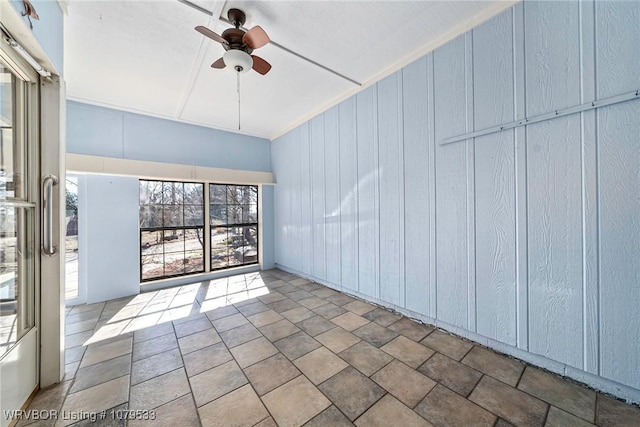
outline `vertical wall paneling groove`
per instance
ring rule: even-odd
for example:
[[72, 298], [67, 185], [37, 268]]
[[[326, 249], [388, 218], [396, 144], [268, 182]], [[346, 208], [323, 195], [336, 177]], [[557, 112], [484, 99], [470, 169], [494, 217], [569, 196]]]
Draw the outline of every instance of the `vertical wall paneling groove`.
[[428, 108], [427, 119], [428, 127], [429, 175], [429, 194], [428, 203], [429, 219], [428, 223], [430, 239], [429, 244], [429, 310], [428, 314], [433, 318], [437, 318], [437, 236], [436, 198], [437, 196], [436, 175], [436, 132], [435, 109], [435, 74], [434, 55], [431, 53], [426, 56], [427, 62], [427, 100]]
[[429, 108], [427, 58], [422, 58], [403, 69], [402, 87], [404, 140], [404, 197], [405, 220], [403, 233], [405, 242], [404, 268], [405, 272], [405, 308], [420, 313], [431, 313], [431, 297], [430, 293], [431, 283], [430, 271], [432, 263], [430, 251], [431, 240], [431, 208], [430, 199], [432, 192], [430, 145], [430, 129], [428, 116], [432, 112]]
[[339, 105], [339, 161], [340, 171], [339, 175], [340, 181], [340, 234], [341, 260], [341, 282], [343, 287], [356, 292], [359, 290], [358, 283], [358, 168], [356, 122], [356, 97], [351, 97]]
[[401, 90], [400, 71], [378, 82], [378, 123], [379, 159], [378, 163], [379, 177], [379, 203], [380, 218], [379, 222], [380, 238], [380, 298], [395, 305], [401, 305], [400, 297], [402, 285], [400, 278], [400, 270], [403, 263], [400, 233], [401, 221], [401, 171], [399, 165], [401, 158], [402, 143], [399, 137], [402, 124], [399, 112], [401, 105], [399, 101], [399, 95]]
[[[300, 239], [301, 236], [299, 226], [301, 215], [299, 211], [299, 202], [300, 194], [294, 194], [301, 191], [298, 177], [300, 176], [301, 172], [299, 162], [295, 162], [290, 169], [290, 213], [290, 233], [291, 239]], [[300, 264], [301, 258], [300, 254], [298, 250], [299, 244], [295, 245], [290, 245], [290, 259], [298, 265]], [[300, 147], [298, 143], [298, 138], [292, 137], [290, 148], [291, 152], [296, 159], [300, 159]]]
[[338, 269], [336, 281], [340, 284], [340, 288], [344, 287], [342, 280], [342, 214], [341, 191], [341, 180], [340, 176], [341, 172], [340, 161], [340, 146], [341, 142], [340, 133], [341, 129], [340, 124], [340, 118], [339, 105], [334, 107], [336, 118], [336, 147], [335, 156], [337, 164], [337, 175], [335, 185], [337, 209], [336, 207], [337, 218], [335, 218], [336, 226], [336, 243], [338, 247], [337, 265]]
[[326, 281], [326, 269], [325, 246], [326, 242], [325, 229], [325, 188], [324, 123], [324, 117], [320, 115], [310, 121], [311, 134], [310, 136], [311, 154], [312, 188], [311, 186], [313, 218], [312, 228], [313, 238], [313, 276]]
[[[515, 263], [516, 285], [516, 323], [517, 347], [524, 350], [529, 350], [529, 291], [528, 282], [527, 201], [527, 147], [525, 127], [514, 128], [514, 138], [515, 160], [514, 165], [515, 187], [515, 231], [516, 259]], [[524, 31], [525, 27], [524, 18], [524, 6], [522, 2], [512, 8], [513, 30], [513, 85], [514, 105], [513, 109], [514, 119], [524, 119], [526, 115], [526, 94], [525, 89], [526, 71], [525, 44]]]
[[545, 368], [584, 381], [597, 388], [640, 403], [640, 143], [640, 100], [633, 100], [448, 144], [438, 144], [445, 138], [640, 89], [640, 2], [572, 1], [560, 2], [521, 2], [272, 142], [271, 157], [277, 184], [275, 188], [276, 259], [279, 266], [429, 322]]
[[[581, 210], [582, 194], [580, 154], [581, 150], [579, 115], [572, 115], [527, 126], [528, 217], [530, 321], [529, 337], [530, 351], [581, 369], [583, 362], [582, 349], [582, 215]], [[526, 77], [527, 115], [533, 115], [579, 103], [580, 88], [579, 37], [579, 14], [577, 2], [525, 3], [525, 28], [527, 71]]]
[[[437, 163], [436, 174], [436, 183], [438, 190], [436, 194], [437, 246], [437, 295], [438, 317], [449, 324], [464, 328], [468, 327], [468, 288], [467, 211], [466, 143], [436, 146]], [[465, 44], [465, 36], [462, 35], [434, 51], [435, 79], [438, 84], [435, 95], [436, 140], [464, 133], [466, 126]]]
[[[476, 302], [476, 225], [476, 196], [475, 173], [475, 149], [476, 141], [474, 137], [464, 142], [466, 149], [466, 166], [467, 190], [466, 194], [467, 216], [467, 258], [468, 272], [467, 285], [468, 289], [467, 312], [467, 329], [477, 332]], [[464, 54], [465, 72], [465, 103], [466, 111], [465, 132], [474, 132], [474, 86], [473, 75], [474, 71], [473, 36], [474, 30], [465, 33], [465, 50]]]
[[[600, 363], [601, 375], [619, 382], [640, 388], [640, 300], [640, 144], [638, 140], [640, 133], [640, 99], [597, 110], [597, 143], [599, 219], [600, 225], [599, 239], [600, 273]], [[596, 2], [596, 31], [597, 95], [599, 99], [624, 91], [640, 89], [640, 33], [637, 26], [640, 21], [640, 2]], [[631, 27], [636, 31], [626, 31]]]
[[339, 188], [339, 165], [338, 160], [339, 150], [339, 146], [338, 142], [339, 138], [338, 107], [337, 106], [328, 110], [323, 114], [324, 122], [324, 156], [325, 170], [324, 174], [325, 180], [325, 208], [324, 212], [325, 230], [325, 249], [326, 279], [329, 283], [340, 285], [340, 261], [341, 257], [340, 252], [339, 222], [340, 218], [339, 205], [340, 201]]
[[[475, 212], [470, 213], [475, 220], [476, 234], [475, 244], [476, 264], [477, 331], [483, 335], [516, 346], [517, 316], [516, 293], [516, 207], [514, 129], [477, 138], [475, 144]], [[514, 94], [513, 15], [503, 13], [473, 31], [474, 63], [473, 69], [474, 105], [474, 122], [476, 128], [485, 128], [514, 120]]]
[[375, 257], [374, 255], [375, 269], [375, 297], [380, 298], [380, 266], [381, 262], [380, 255], [381, 251], [380, 244], [380, 211], [381, 207], [380, 190], [380, 162], [379, 125], [380, 121], [379, 110], [379, 99], [378, 94], [379, 88], [379, 84], [375, 84], [376, 89], [373, 98], [375, 119], [373, 127], [374, 133], [373, 143], [374, 145], [374, 210], [375, 222], [374, 230], [375, 236], [374, 241]]
[[356, 115], [357, 154], [358, 192], [358, 276], [360, 293], [377, 297], [377, 263], [376, 259], [377, 217], [376, 208], [377, 204], [375, 200], [377, 193], [376, 189], [377, 165], [377, 139], [376, 124], [377, 120], [376, 99], [376, 87], [375, 85], [357, 94], [356, 99], [357, 104]]
[[[581, 112], [582, 168], [582, 201], [583, 267], [583, 346], [584, 370], [593, 374], [598, 374], [598, 302], [597, 298], [598, 290], [598, 282], [597, 259], [598, 255], [597, 204], [597, 181], [596, 136], [595, 111]], [[595, 1], [580, 2], [581, 56], [581, 103], [596, 99], [595, 74]]]

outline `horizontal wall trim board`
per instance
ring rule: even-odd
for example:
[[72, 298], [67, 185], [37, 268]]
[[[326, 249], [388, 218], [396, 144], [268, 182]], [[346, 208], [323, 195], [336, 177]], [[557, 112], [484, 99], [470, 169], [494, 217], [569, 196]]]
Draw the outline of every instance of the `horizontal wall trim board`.
[[578, 113], [596, 109], [608, 106], [633, 100], [640, 99], [640, 89], [623, 94], [581, 104], [563, 109], [559, 109], [546, 113], [496, 126], [443, 139], [439, 144], [444, 145], [462, 141], [469, 139], [478, 137], [536, 123], [554, 119]]
[[66, 166], [68, 172], [129, 176], [141, 178], [162, 179], [175, 179], [191, 181], [210, 181], [228, 184], [274, 184], [273, 174], [269, 172], [249, 171], [178, 164], [135, 160], [70, 153], [66, 153]]
[[425, 324], [433, 325], [447, 332], [452, 333], [499, 352], [516, 358], [529, 364], [549, 371], [587, 385], [596, 390], [614, 395], [623, 399], [629, 403], [640, 404], [640, 391], [620, 383], [597, 376], [545, 357], [509, 345], [470, 331], [410, 310], [397, 305], [390, 304], [386, 301], [345, 288], [317, 279], [297, 270], [276, 263], [276, 268], [294, 274], [336, 290], [394, 311], [412, 319], [417, 320]]

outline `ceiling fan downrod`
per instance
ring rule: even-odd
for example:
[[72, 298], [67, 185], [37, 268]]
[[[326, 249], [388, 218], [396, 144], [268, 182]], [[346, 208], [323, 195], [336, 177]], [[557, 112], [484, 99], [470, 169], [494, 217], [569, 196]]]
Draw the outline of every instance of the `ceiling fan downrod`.
[[238, 130], [242, 129], [241, 128], [241, 106], [240, 101], [241, 103], [240, 94], [240, 71], [242, 70], [237, 70], [238, 67], [236, 67], [237, 84], [238, 104]]

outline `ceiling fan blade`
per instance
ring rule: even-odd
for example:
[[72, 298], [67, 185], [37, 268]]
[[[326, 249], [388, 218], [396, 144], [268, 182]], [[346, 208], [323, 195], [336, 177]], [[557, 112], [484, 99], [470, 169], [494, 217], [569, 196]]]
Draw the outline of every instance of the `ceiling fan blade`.
[[228, 43], [224, 38], [211, 30], [203, 26], [198, 26], [194, 28], [197, 31], [211, 39], [220, 43], [223, 44], [227, 45]]
[[263, 75], [264, 75], [269, 72], [272, 67], [268, 62], [261, 58], [255, 55], [251, 55], [251, 56], [253, 60], [253, 69], [257, 72]]
[[268, 36], [264, 30], [260, 26], [256, 26], [247, 31], [243, 36], [242, 41], [248, 46], [253, 49], [257, 49], [267, 44], [270, 40]]
[[217, 60], [211, 65], [212, 68], [221, 69], [225, 68], [226, 66], [222, 57]]

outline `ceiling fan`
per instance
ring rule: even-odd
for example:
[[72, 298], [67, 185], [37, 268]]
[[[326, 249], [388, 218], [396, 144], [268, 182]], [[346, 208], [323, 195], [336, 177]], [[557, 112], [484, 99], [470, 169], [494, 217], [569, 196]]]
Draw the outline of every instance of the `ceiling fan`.
[[260, 26], [256, 26], [247, 31], [241, 28], [244, 24], [246, 20], [246, 14], [240, 10], [232, 8], [228, 10], [227, 16], [229, 20], [234, 26], [234, 28], [228, 28], [220, 35], [203, 26], [197, 26], [195, 30], [215, 41], [220, 42], [226, 51], [224, 55], [213, 63], [210, 67], [218, 69], [222, 69], [228, 66], [232, 67], [237, 73], [243, 73], [252, 69], [260, 74], [264, 75], [269, 72], [272, 67], [269, 63], [260, 57], [252, 54], [253, 50], [260, 48], [267, 44], [270, 40], [267, 34]]

